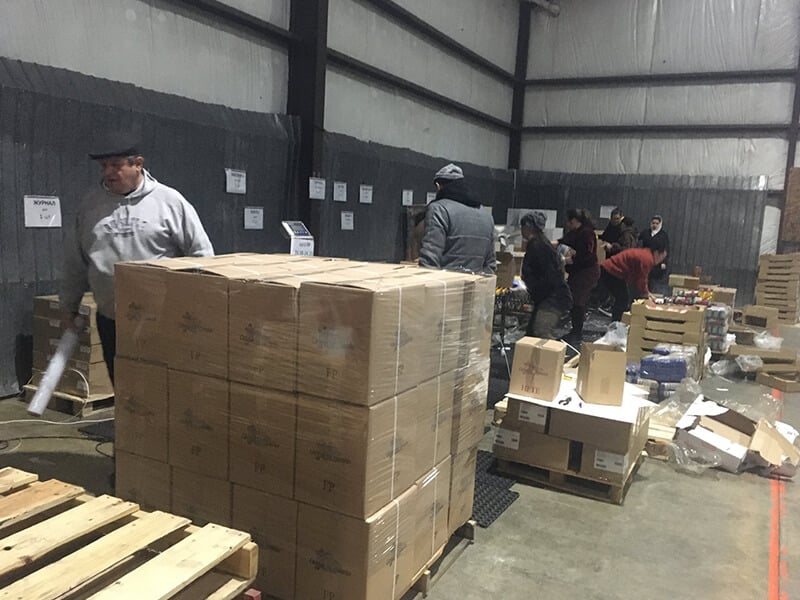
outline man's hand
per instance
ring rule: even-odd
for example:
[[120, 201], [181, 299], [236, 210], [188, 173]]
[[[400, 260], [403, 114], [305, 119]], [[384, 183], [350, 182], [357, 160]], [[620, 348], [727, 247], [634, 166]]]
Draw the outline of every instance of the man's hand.
[[604, 242], [603, 247], [606, 252], [610, 251], [612, 248], [612, 244], [608, 243], [609, 242]]

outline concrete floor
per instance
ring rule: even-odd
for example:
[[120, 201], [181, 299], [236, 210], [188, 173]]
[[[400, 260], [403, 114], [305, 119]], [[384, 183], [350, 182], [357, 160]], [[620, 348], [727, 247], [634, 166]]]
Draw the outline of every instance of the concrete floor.
[[[648, 459], [639, 471], [622, 507], [519, 484], [513, 487], [521, 496], [489, 529], [477, 529], [477, 539], [435, 576], [428, 600], [484, 600], [494, 597], [506, 600], [557, 599], [678, 599], [685, 598], [738, 600], [800, 598], [800, 521], [793, 509], [800, 496], [796, 483], [785, 483], [784, 512], [776, 500], [781, 485], [751, 474], [735, 475], [714, 471], [698, 477], [680, 473], [662, 463]], [[0, 466], [14, 466], [39, 473], [42, 479], [53, 477], [81, 485], [95, 494], [108, 493], [113, 461], [99, 453], [111, 454], [112, 445], [88, 441], [78, 430], [79, 424], [5, 423], [10, 420], [27, 419], [24, 404], [15, 399], [0, 400], [0, 440], [46, 436], [51, 439], [24, 439], [0, 444]], [[800, 395], [785, 400], [783, 420], [800, 427]], [[57, 421], [70, 420], [63, 414], [49, 411], [45, 417]], [[771, 549], [771, 531], [778, 531], [780, 544]], [[785, 561], [782, 569], [770, 570], [770, 561]], [[109, 417], [112, 408], [91, 418]], [[779, 589], [770, 586], [770, 573]], [[489, 434], [483, 447], [491, 445]]]

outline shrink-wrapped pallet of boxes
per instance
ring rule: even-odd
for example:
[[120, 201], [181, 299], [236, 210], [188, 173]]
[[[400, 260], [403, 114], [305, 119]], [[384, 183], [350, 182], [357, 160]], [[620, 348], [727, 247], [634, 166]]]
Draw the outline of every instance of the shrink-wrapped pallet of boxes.
[[400, 598], [440, 552], [454, 530], [472, 516], [476, 447], [483, 434], [495, 278], [424, 270], [417, 267], [283, 256], [238, 255], [201, 260], [180, 259], [119, 265], [117, 272], [118, 325], [126, 336], [118, 358], [118, 492], [151, 505], [249, 530], [262, 549], [257, 587], [283, 600], [324, 597], [353, 599]]

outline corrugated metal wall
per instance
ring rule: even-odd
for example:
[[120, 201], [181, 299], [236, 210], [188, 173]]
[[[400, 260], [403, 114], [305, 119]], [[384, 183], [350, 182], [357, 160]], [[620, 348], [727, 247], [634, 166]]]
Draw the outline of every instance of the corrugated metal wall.
[[[106, 129], [140, 129], [148, 167], [156, 178], [179, 190], [197, 209], [218, 253], [244, 250], [270, 252], [285, 250], [286, 244], [280, 233], [280, 220], [297, 213], [290, 200], [295, 197], [297, 153], [296, 121], [287, 117], [232, 110], [61, 70], [0, 58], [0, 298], [0, 396], [17, 392], [15, 361], [24, 363], [24, 335], [31, 332], [31, 300], [34, 295], [57, 292], [60, 275], [62, 236], [68, 229], [25, 229], [22, 205], [25, 194], [60, 196], [64, 225], [72, 222], [78, 201], [87, 188], [99, 181], [98, 169], [85, 154], [94, 135]], [[247, 195], [225, 194], [225, 167], [247, 170]], [[263, 206], [265, 231], [243, 230], [243, 206]], [[25, 372], [25, 364], [17, 364], [17, 371]]]
[[[321, 230], [318, 250], [321, 254], [365, 260], [396, 261], [403, 259], [404, 244], [403, 229], [405, 209], [402, 205], [402, 190], [408, 189], [414, 190], [414, 205], [425, 205], [427, 193], [435, 191], [433, 176], [438, 169], [448, 163], [450, 159], [433, 157], [411, 151], [358, 140], [349, 136], [327, 133], [325, 137], [323, 173], [327, 180], [327, 198], [321, 206]], [[460, 163], [463, 168], [476, 198], [488, 206], [503, 206], [509, 203], [513, 195], [513, 172]], [[333, 181], [347, 182], [348, 188], [348, 199], [346, 203], [332, 202]], [[358, 196], [360, 184], [373, 185], [373, 204], [360, 204]], [[341, 231], [341, 211], [352, 211], [354, 215], [354, 231]], [[494, 214], [496, 220], [505, 220], [505, 211]]]
[[607, 222], [598, 218], [601, 206], [622, 206], [626, 215], [634, 220], [639, 230], [648, 227], [652, 214], [661, 214], [671, 243], [670, 270], [675, 273], [688, 273], [697, 265], [716, 283], [738, 289], [737, 302], [741, 304], [752, 302], [757, 270], [764, 211], [768, 194], [767, 190], [759, 190], [759, 178], [722, 178], [710, 177], [585, 175], [521, 172], [517, 181], [515, 207], [537, 207], [559, 210], [558, 225], [563, 226], [565, 209], [573, 207], [585, 207], [594, 214], [598, 228], [603, 228]]

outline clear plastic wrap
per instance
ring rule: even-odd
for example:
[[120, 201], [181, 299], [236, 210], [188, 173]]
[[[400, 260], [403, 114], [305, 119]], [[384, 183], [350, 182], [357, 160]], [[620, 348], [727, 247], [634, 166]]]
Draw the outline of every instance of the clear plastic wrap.
[[761, 357], [749, 355], [744, 355], [735, 357], [735, 363], [743, 373], [753, 373], [764, 366], [764, 363]]
[[609, 325], [607, 332], [593, 343], [599, 344], [615, 346], [625, 350], [627, 344], [628, 332], [629, 328], [626, 324], [619, 322], [614, 322]]
[[[212, 521], [248, 529], [262, 548], [258, 585], [277, 598], [321, 597], [324, 589], [344, 598], [398, 597], [411, 586], [414, 574], [472, 513], [475, 450], [484, 433], [495, 278], [426, 270], [417, 267], [283, 256], [241, 255], [120, 265], [122, 284], [117, 290], [118, 305], [129, 309], [119, 317], [128, 338], [117, 358], [118, 489], [152, 506], [188, 515], [199, 522]], [[182, 293], [187, 296], [180, 310], [167, 305]], [[451, 488], [458, 494], [451, 509]]]
[[778, 337], [771, 335], [768, 331], [763, 331], [756, 335], [754, 339], [754, 345], [760, 349], [771, 350], [780, 350], [783, 342], [783, 338]]
[[720, 454], [709, 449], [689, 447], [679, 441], [673, 441], [666, 445], [668, 449], [665, 454], [668, 464], [680, 472], [696, 475], [701, 475], [710, 469], [718, 468], [722, 463]]
[[749, 382], [736, 382], [717, 376], [704, 378], [700, 383], [705, 398], [740, 413], [753, 421], [757, 421], [762, 418], [773, 424], [776, 421], [780, 412], [782, 402], [774, 397], [769, 393], [765, 393], [763, 387], [757, 384]]

